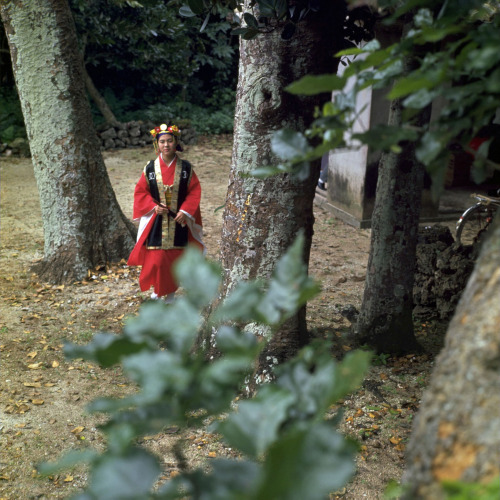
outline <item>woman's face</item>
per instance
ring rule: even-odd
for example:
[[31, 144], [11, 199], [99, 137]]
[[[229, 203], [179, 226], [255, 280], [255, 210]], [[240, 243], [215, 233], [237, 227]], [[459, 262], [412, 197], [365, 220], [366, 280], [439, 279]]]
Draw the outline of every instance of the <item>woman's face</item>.
[[158, 147], [160, 152], [164, 158], [171, 158], [175, 155], [176, 147], [177, 143], [175, 137], [169, 134], [163, 134], [158, 140]]

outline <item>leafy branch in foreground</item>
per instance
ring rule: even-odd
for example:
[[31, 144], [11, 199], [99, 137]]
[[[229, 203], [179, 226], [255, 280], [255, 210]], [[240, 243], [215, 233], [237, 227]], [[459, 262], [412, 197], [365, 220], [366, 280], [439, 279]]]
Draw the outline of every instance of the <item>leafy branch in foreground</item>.
[[[306, 134], [290, 131], [280, 131], [274, 136], [273, 151], [283, 162], [278, 172], [288, 171], [299, 175], [307, 168], [310, 160], [321, 157], [326, 151], [342, 147], [356, 148], [365, 143], [375, 150], [399, 153], [405, 140], [416, 143], [416, 155], [435, 179], [438, 189], [450, 156], [456, 148], [468, 149], [469, 141], [490, 126], [500, 105], [500, 54], [497, 48], [500, 42], [500, 10], [497, 3], [472, 0], [460, 2], [434, 2], [432, 11], [427, 0], [419, 0], [412, 2], [403, 2], [401, 7], [385, 24], [396, 22], [413, 8], [413, 28], [402, 36], [400, 42], [383, 48], [376, 39], [359, 48], [348, 49], [338, 53], [336, 57], [349, 58], [350, 63], [342, 75], [309, 75], [290, 85], [287, 90], [293, 94], [314, 95], [325, 92], [335, 92], [333, 100], [324, 104], [311, 128]], [[404, 107], [403, 124], [400, 128], [381, 124], [359, 133], [351, 133], [356, 119], [357, 94], [368, 87], [386, 90], [386, 99], [401, 99]], [[489, 141], [475, 153], [473, 176], [478, 183], [487, 177], [487, 168], [500, 168], [488, 156]], [[444, 104], [428, 127], [411, 127], [411, 118], [421, 110], [437, 100]], [[416, 68], [409, 72], [403, 61], [409, 53], [423, 53]], [[322, 143], [315, 147], [306, 146], [302, 152], [291, 157], [288, 153], [295, 145], [304, 143], [309, 138]]]
[[[240, 392], [264, 343], [234, 325], [253, 321], [275, 328], [318, 291], [318, 285], [309, 277], [301, 260], [303, 240], [301, 235], [279, 262], [269, 283], [246, 282], [239, 284], [205, 322], [202, 312], [218, 295], [221, 274], [218, 266], [204, 259], [197, 250], [188, 250], [175, 271], [186, 293], [173, 304], [147, 303], [141, 308], [139, 316], [126, 324], [122, 335], [100, 333], [89, 345], [66, 345], [66, 356], [94, 361], [105, 367], [121, 363], [124, 372], [137, 386], [137, 391], [120, 399], [96, 399], [90, 406], [90, 411], [108, 413], [110, 419], [101, 427], [107, 439], [107, 450], [101, 454], [91, 450], [67, 455], [56, 465], [43, 465], [40, 471], [47, 473], [85, 461], [91, 465], [89, 485], [79, 499], [183, 498], [226, 499], [321, 499], [344, 484], [354, 472], [355, 444], [341, 436], [335, 428], [339, 419], [325, 420], [326, 409], [360, 385], [371, 355], [363, 352], [352, 353], [340, 363], [333, 361], [326, 344], [309, 345], [297, 357], [276, 369], [274, 383], [263, 385], [254, 398], [239, 403], [236, 412], [231, 412], [231, 404]], [[188, 469], [180, 441], [173, 447], [182, 473], [164, 484], [157, 484], [161, 469], [158, 458], [138, 445], [139, 438], [157, 433], [174, 424], [181, 429], [202, 424], [208, 418], [213, 421], [212, 430], [221, 434], [226, 443], [243, 454], [240, 460], [217, 459], [210, 462], [210, 471]], [[202, 351], [195, 348], [198, 335], [205, 327], [215, 332], [217, 346], [224, 356], [212, 362], [207, 361]]]

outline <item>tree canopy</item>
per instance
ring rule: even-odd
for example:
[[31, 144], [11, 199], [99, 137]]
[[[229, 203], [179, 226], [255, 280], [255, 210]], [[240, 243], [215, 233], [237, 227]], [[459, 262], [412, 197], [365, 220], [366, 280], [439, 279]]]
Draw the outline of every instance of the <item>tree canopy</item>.
[[[377, 150], [399, 152], [403, 141], [415, 141], [417, 157], [433, 175], [436, 189], [441, 187], [446, 165], [455, 145], [468, 149], [469, 142], [493, 121], [500, 105], [499, 67], [500, 21], [497, 3], [474, 0], [459, 2], [422, 1], [401, 3], [390, 1], [379, 2], [383, 25], [392, 26], [410, 16], [415, 26], [398, 43], [383, 48], [376, 39], [358, 48], [344, 50], [337, 55], [349, 60], [349, 66], [342, 75], [310, 75], [289, 86], [288, 91], [301, 94], [314, 94], [322, 92], [335, 92], [334, 100], [325, 104], [307, 136], [321, 138], [321, 145], [314, 148], [306, 145], [305, 154], [297, 155], [295, 165], [335, 148], [347, 146], [345, 132], [349, 130], [356, 118], [355, 101], [357, 92], [367, 87], [388, 88], [387, 99], [401, 98], [404, 109], [402, 127], [381, 124], [351, 136]], [[417, 128], [408, 124], [413, 115], [433, 102], [442, 102], [442, 110], [433, 120], [429, 128]], [[476, 157], [474, 175], [477, 181], [484, 179], [486, 165], [491, 165], [487, 157], [490, 141], [486, 141], [480, 148]], [[291, 132], [284, 132], [276, 138], [276, 153], [292, 143], [304, 139]], [[418, 66], [406, 74], [402, 59], [411, 52], [422, 52]], [[345, 85], [349, 79], [355, 79], [355, 84], [349, 88]]]
[[[229, 23], [226, 19], [227, 9], [214, 9], [210, 16], [210, 22], [201, 33], [199, 19], [180, 16], [178, 2], [153, 2], [149, 0], [139, 2], [116, 0], [69, 0], [78, 35], [79, 49], [83, 56], [86, 69], [96, 87], [104, 97], [119, 121], [142, 119], [190, 118], [197, 123], [202, 133], [231, 131], [238, 58], [237, 37], [231, 36]], [[8, 113], [0, 126], [0, 136], [5, 142], [23, 134], [23, 121], [16, 100], [8, 87], [13, 87], [13, 79], [9, 77], [11, 64], [2, 29], [0, 33], [0, 61], [3, 83], [7, 88], [0, 96], [3, 110], [8, 109]], [[219, 127], [211, 118], [210, 114], [218, 113]], [[95, 111], [94, 119], [99, 122], [103, 118]], [[12, 125], [16, 126], [5, 133], [5, 129]]]
[[[224, 18], [222, 12], [213, 12], [210, 25], [201, 34], [196, 20], [180, 16], [176, 5], [171, 3], [127, 2], [96, 0], [89, 2], [81, 0], [69, 0], [75, 21], [80, 45], [86, 65], [99, 85], [117, 89], [130, 86], [134, 82], [141, 83], [135, 99], [154, 102], [160, 93], [166, 92], [176, 95], [184, 88], [193, 93], [200, 91], [204, 84], [227, 84], [228, 80], [234, 78], [236, 52], [229, 35], [229, 24]], [[215, 81], [205, 82], [203, 72], [217, 74]], [[199, 97], [193, 94], [191, 98]]]

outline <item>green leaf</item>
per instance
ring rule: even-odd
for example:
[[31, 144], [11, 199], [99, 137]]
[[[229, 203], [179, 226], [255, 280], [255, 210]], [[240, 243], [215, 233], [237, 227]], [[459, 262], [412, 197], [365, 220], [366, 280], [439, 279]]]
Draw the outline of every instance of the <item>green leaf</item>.
[[365, 44], [362, 48], [351, 48], [340, 51], [335, 54], [335, 57], [340, 57], [344, 56], [357, 55], [369, 53], [374, 53], [380, 50], [381, 46], [379, 40], [374, 39], [369, 42]]
[[242, 500], [252, 498], [258, 482], [260, 472], [258, 464], [245, 460], [215, 459], [209, 463], [213, 473], [209, 475], [201, 469], [169, 479], [159, 491], [159, 498], [164, 499], [195, 498], [209, 500]]
[[498, 68], [492, 72], [486, 79], [485, 88], [485, 90], [491, 93], [500, 93], [500, 68]]
[[144, 342], [135, 342], [122, 336], [106, 333], [98, 333], [93, 338], [92, 342], [86, 345], [68, 344], [64, 345], [64, 352], [67, 357], [73, 359], [80, 358], [95, 361], [104, 367], [109, 367], [120, 362], [122, 358], [141, 351], [148, 348], [148, 344]]
[[403, 141], [415, 141], [418, 139], [419, 135], [417, 130], [407, 127], [401, 127], [386, 125], [378, 125], [363, 133], [357, 134], [353, 134], [353, 138], [358, 139], [375, 149], [375, 150], [388, 151], [395, 145]]
[[429, 165], [446, 147], [446, 138], [441, 137], [439, 134], [431, 132], [426, 132], [423, 136], [416, 150], [416, 155], [417, 159], [425, 165]]
[[345, 83], [345, 79], [334, 74], [326, 74], [324, 75], [308, 75], [303, 77], [299, 80], [287, 86], [285, 90], [293, 94], [308, 95], [314, 95], [326, 92], [330, 92], [343, 89]]
[[171, 394], [183, 393], [192, 381], [192, 375], [188, 369], [183, 364], [179, 357], [167, 351], [158, 351], [153, 353], [141, 353], [133, 356], [129, 356], [123, 363], [123, 367], [127, 375], [138, 384], [142, 389], [140, 396], [142, 403], [155, 401], [159, 398], [167, 391]]
[[244, 322], [253, 320], [255, 312], [262, 298], [263, 293], [259, 284], [255, 282], [248, 282], [240, 281], [237, 285], [224, 300], [215, 313], [212, 319], [213, 322], [230, 321], [240, 321]]
[[166, 342], [168, 349], [174, 352], [184, 354], [191, 349], [198, 328], [201, 322], [200, 312], [190, 302], [182, 296], [171, 305], [162, 304], [161, 301], [146, 303], [141, 307], [139, 316], [130, 321], [125, 325], [124, 334], [129, 338], [137, 342], [141, 340], [147, 340], [151, 346], [155, 346], [158, 341]]
[[207, 26], [210, 19], [210, 12], [208, 12], [203, 22], [201, 27], [200, 28], [200, 33], [202, 33], [205, 29]]
[[255, 17], [251, 14], [247, 12], [246, 11], [243, 15], [243, 18], [248, 27], [253, 28], [258, 28], [258, 23]]
[[277, 15], [275, 6], [276, 2], [276, 0], [257, 0], [259, 7], [260, 16], [273, 18]]
[[355, 390], [359, 388], [368, 369], [372, 358], [372, 353], [358, 350], [357, 351], [349, 352], [342, 361], [337, 368], [338, 374], [333, 394], [331, 396], [334, 401], [337, 401], [343, 398]]
[[187, 0], [187, 4], [194, 14], [198, 15], [202, 14], [205, 9], [204, 0]]
[[431, 104], [438, 94], [438, 90], [430, 91], [427, 89], [421, 89], [409, 95], [403, 102], [404, 107], [418, 109], [422, 109]]
[[90, 486], [87, 491], [92, 496], [104, 500], [110, 500], [119, 498], [128, 499], [148, 498], [148, 494], [161, 471], [157, 459], [143, 449], [136, 448], [129, 450], [126, 456], [115, 456], [111, 455], [103, 457], [92, 471], [92, 475], [90, 479]]
[[294, 397], [294, 412], [295, 418], [304, 419], [317, 417], [322, 418], [324, 413], [334, 401], [333, 397], [335, 384], [337, 383], [337, 366], [328, 354], [315, 353], [312, 348], [306, 347], [297, 358], [281, 366], [277, 367], [275, 372], [277, 376], [276, 385], [290, 392]]
[[248, 40], [250, 40], [254, 38], [259, 34], [259, 30], [252, 28], [250, 28], [246, 30], [246, 32], [241, 35], [243, 39]]
[[259, 466], [254, 462], [242, 460], [235, 461], [233, 460], [220, 459], [214, 460], [211, 464], [214, 472], [213, 477], [214, 486], [213, 495], [213, 499], [234, 498], [240, 492], [245, 492], [247, 497], [251, 497], [252, 493], [255, 489], [258, 482], [258, 478], [260, 473]]
[[[203, 254], [196, 247], [189, 247], [184, 253], [182, 257], [174, 264], [174, 273], [179, 283], [184, 289], [189, 300], [195, 308], [202, 308], [209, 304], [218, 294], [221, 280], [221, 270], [219, 265], [204, 258]], [[203, 282], [203, 286], [199, 285]]]
[[467, 64], [467, 68], [473, 70], [479, 70], [484, 71], [497, 67], [500, 61], [499, 59], [498, 46], [489, 45], [489, 46], [482, 47], [475, 50], [469, 54], [469, 60]]
[[319, 285], [307, 275], [307, 267], [303, 261], [303, 249], [304, 237], [301, 231], [286, 253], [280, 259], [277, 264], [270, 281], [268, 291], [258, 307], [259, 312], [269, 325], [278, 324], [286, 319], [295, 311], [318, 293], [320, 289]]
[[265, 179], [270, 177], [274, 175], [277, 175], [289, 172], [290, 168], [284, 165], [280, 165], [275, 166], [259, 167], [251, 171], [248, 175], [249, 176], [261, 179]]
[[206, 410], [212, 413], [216, 413], [227, 410], [229, 405], [234, 398], [235, 393], [242, 387], [245, 379], [250, 373], [255, 354], [259, 349], [256, 343], [252, 351], [248, 351], [242, 355], [232, 355], [221, 358], [211, 363], [203, 369], [199, 378], [197, 395], [199, 395], [201, 406]]
[[252, 400], [240, 402], [237, 413], [233, 413], [225, 420], [217, 425], [217, 431], [223, 435], [226, 442], [252, 458], [257, 458], [267, 451], [269, 446], [276, 441], [280, 427], [287, 417], [287, 412], [294, 400], [293, 395], [288, 392], [269, 385], [264, 385]]
[[480, 483], [476, 483], [457, 481], [443, 481], [442, 484], [444, 490], [447, 494], [447, 498], [450, 500], [471, 500], [475, 499], [480, 500], [497, 500], [500, 496], [500, 478], [495, 478], [486, 484]]
[[218, 330], [216, 336], [217, 348], [223, 353], [227, 355], [232, 354], [246, 354], [253, 351], [257, 344], [255, 336], [247, 332], [242, 332], [235, 328], [227, 326], [221, 326]]
[[354, 454], [355, 446], [334, 430], [326, 422], [307, 429], [298, 429], [292, 431], [269, 449], [265, 457], [264, 470], [264, 476], [255, 499], [260, 500], [305, 500], [323, 500], [330, 493], [342, 487], [355, 472]]
[[250, 30], [247, 28], [236, 28], [231, 31], [231, 33], [232, 35], [237, 36], [243, 35], [247, 33]]
[[86, 449], [82, 450], [73, 450], [65, 454], [54, 463], [50, 463], [46, 462], [41, 464], [37, 467], [38, 472], [43, 475], [52, 475], [62, 470], [71, 468], [79, 464], [92, 462], [98, 455], [96, 451], [91, 449]]
[[306, 138], [302, 133], [289, 129], [282, 129], [273, 134], [271, 141], [271, 148], [274, 154], [276, 154], [281, 160], [291, 160], [296, 159], [311, 149]]
[[433, 86], [432, 82], [426, 77], [412, 77], [414, 78], [407, 77], [409, 78], [404, 78], [395, 83], [391, 91], [389, 92], [388, 97], [390, 99], [395, 99], [406, 96], [410, 94], [418, 91]]
[[277, 377], [276, 382], [277, 386], [288, 390], [295, 398], [293, 411], [296, 418], [305, 419], [322, 419], [325, 412], [330, 406], [357, 388], [361, 383], [370, 363], [371, 355], [365, 352], [357, 351], [348, 354], [340, 364], [331, 359], [329, 351], [325, 351], [325, 346], [322, 342], [319, 346], [306, 346], [296, 358], [276, 368], [275, 372]]
[[193, 17], [197, 15], [197, 14], [194, 13], [188, 5], [182, 5], [179, 10], [179, 14], [184, 17]]

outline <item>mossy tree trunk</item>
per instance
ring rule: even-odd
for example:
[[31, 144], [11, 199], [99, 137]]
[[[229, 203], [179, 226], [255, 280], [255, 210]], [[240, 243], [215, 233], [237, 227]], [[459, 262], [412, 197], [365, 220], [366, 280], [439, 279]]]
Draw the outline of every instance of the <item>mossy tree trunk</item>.
[[[360, 314], [354, 327], [355, 340], [361, 345], [366, 344], [378, 352], [397, 353], [406, 353], [420, 349], [414, 334], [412, 311], [413, 311], [413, 290], [417, 241], [425, 167], [416, 160], [414, 143], [407, 141], [400, 144], [401, 151], [385, 153], [380, 160], [375, 203], [372, 220], [371, 242], [363, 300]], [[389, 125], [402, 126], [402, 101], [396, 98], [391, 104], [389, 119]], [[419, 128], [427, 127], [430, 120], [430, 107], [426, 107], [414, 116], [409, 125]], [[418, 65], [417, 54], [407, 57], [404, 63], [408, 70]]]
[[409, 489], [405, 497], [409, 499], [448, 499], [442, 487], [441, 481], [454, 481], [488, 483], [500, 477], [500, 323], [500, 217], [496, 217], [495, 225], [490, 230], [490, 235], [486, 241], [446, 334], [445, 345], [436, 362], [429, 386], [425, 392], [414, 425], [407, 453], [407, 470], [403, 478]]
[[119, 260], [127, 256], [133, 244], [133, 226], [123, 215], [111, 186], [100, 150], [84, 88], [81, 61], [78, 54], [76, 34], [67, 0], [41, 0], [36, 2], [8, 1], [0, 0], [1, 13], [9, 43], [14, 73], [25, 121], [40, 198], [45, 240], [43, 262], [36, 268], [42, 278], [54, 282], [68, 282], [86, 276], [88, 269], [102, 263]]
[[[221, 254], [224, 273], [224, 296], [241, 280], [269, 277], [278, 260], [294, 241], [299, 230], [305, 230], [304, 262], [308, 263], [313, 232], [313, 203], [320, 167], [319, 162], [314, 165], [308, 178], [301, 182], [288, 175], [280, 175], [264, 180], [243, 176], [256, 168], [277, 164], [278, 160], [271, 151], [270, 141], [273, 134], [284, 127], [303, 131], [312, 120], [315, 106], [325, 101], [325, 96], [305, 97], [294, 96], [283, 90], [287, 85], [305, 75], [336, 72], [337, 61], [332, 56], [338, 50], [344, 16], [344, 2], [331, 2], [328, 12], [310, 16], [298, 25], [292, 40], [282, 40], [280, 30], [249, 40], [240, 40], [240, 59], [232, 162], [222, 231]], [[307, 340], [305, 313], [304, 307], [276, 333], [261, 357], [255, 379], [262, 380], [272, 373], [272, 365], [291, 357]], [[253, 328], [257, 336], [266, 333]]]

